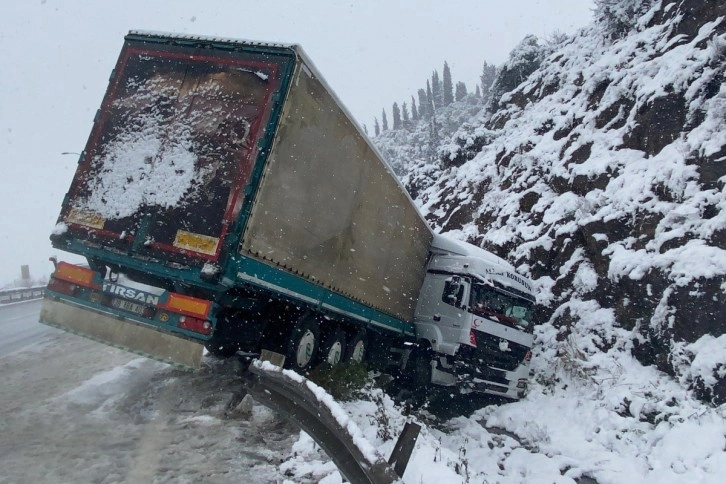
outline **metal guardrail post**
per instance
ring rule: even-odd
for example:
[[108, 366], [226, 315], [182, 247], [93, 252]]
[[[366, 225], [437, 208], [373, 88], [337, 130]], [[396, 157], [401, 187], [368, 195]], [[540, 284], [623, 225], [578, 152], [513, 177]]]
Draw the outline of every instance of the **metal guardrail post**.
[[397, 475], [402, 477], [408, 464], [413, 450], [421, 429], [420, 425], [412, 422], [407, 422], [395, 445], [388, 462], [393, 468]]

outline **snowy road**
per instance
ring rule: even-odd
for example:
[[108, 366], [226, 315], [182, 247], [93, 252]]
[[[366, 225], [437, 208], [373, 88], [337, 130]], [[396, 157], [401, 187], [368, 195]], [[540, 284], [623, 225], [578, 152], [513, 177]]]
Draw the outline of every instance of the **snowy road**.
[[0, 309], [0, 372], [3, 376], [0, 398], [0, 483], [33, 482], [37, 483], [82, 482], [106, 483], [127, 482], [282, 482], [285, 478], [278, 465], [291, 454], [291, 447], [298, 439], [300, 432], [265, 408], [255, 405], [247, 415], [232, 410], [243, 396], [235, 364], [211, 360], [207, 368], [195, 373], [188, 373], [69, 334], [37, 324], [39, 301]]
[[45, 340], [60, 332], [52, 328], [38, 323], [41, 300], [34, 300], [23, 302], [0, 306], [0, 358], [13, 352]]

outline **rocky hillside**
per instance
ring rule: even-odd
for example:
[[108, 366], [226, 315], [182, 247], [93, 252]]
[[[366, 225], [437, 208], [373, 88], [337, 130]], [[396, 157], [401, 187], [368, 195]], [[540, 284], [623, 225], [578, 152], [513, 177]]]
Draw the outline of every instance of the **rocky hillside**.
[[541, 325], [538, 331], [542, 380], [557, 378], [554, 360], [585, 373], [597, 372], [602, 356], [625, 352], [672, 375], [704, 400], [720, 403], [726, 401], [726, 91], [726, 3], [720, 0], [599, 0], [594, 22], [571, 37], [558, 36], [546, 43], [529, 37], [512, 52], [509, 62], [501, 67], [487, 106], [461, 101], [440, 111], [432, 121], [403, 130], [385, 132], [376, 140], [436, 229], [455, 233], [508, 259], [538, 283]]

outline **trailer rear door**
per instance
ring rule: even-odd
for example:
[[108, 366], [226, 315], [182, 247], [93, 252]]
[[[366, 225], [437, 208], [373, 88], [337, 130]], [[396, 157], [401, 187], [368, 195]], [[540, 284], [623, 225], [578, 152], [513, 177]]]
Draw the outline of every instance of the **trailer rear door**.
[[258, 154], [260, 140], [268, 129], [274, 102], [279, 99], [285, 65], [291, 58], [240, 48], [215, 48], [187, 45], [175, 45], [127, 39], [119, 59], [61, 214], [60, 221], [66, 225], [66, 235], [145, 256], [197, 265], [218, 259], [225, 239], [244, 201], [244, 190]]

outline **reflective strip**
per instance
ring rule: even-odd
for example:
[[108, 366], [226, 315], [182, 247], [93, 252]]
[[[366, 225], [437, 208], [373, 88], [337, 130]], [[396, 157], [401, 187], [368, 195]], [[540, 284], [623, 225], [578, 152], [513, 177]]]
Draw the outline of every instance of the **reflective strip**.
[[173, 244], [175, 247], [193, 251], [209, 255], [215, 255], [219, 242], [219, 238], [200, 234], [193, 233], [182, 230], [178, 230]]
[[361, 316], [354, 313], [342, 310], [326, 303], [322, 304], [323, 308], [331, 310], [350, 317], [357, 319], [366, 323], [370, 321], [369, 319]]
[[275, 291], [285, 295], [293, 297], [316, 305], [320, 303], [320, 301], [289, 290], [280, 286], [268, 282], [247, 274], [240, 272], [237, 275], [238, 278], [255, 284]]

